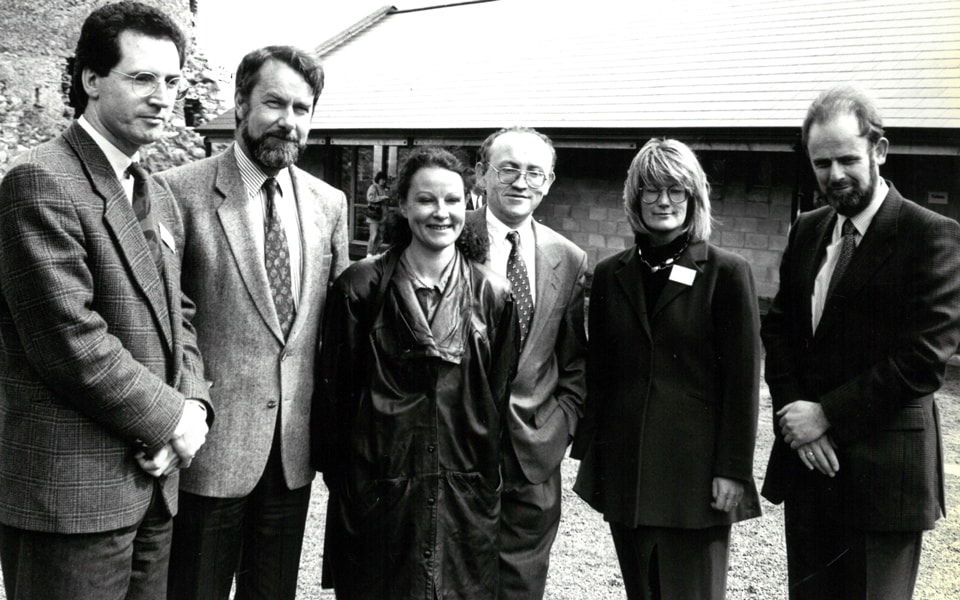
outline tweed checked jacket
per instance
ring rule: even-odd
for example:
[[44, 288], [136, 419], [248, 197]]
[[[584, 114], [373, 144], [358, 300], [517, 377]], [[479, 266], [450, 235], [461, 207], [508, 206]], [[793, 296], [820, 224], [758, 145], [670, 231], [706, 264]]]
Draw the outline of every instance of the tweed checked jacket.
[[[31, 150], [4, 178], [0, 187], [0, 515], [0, 523], [23, 529], [64, 533], [100, 532], [133, 525], [144, 516], [154, 494], [154, 479], [141, 470], [133, 455], [141, 448], [157, 450], [170, 440], [183, 411], [185, 398], [209, 400], [190, 318], [194, 307], [181, 293], [179, 261], [171, 246], [162, 243], [162, 272], [153, 260], [130, 203], [105, 156], [90, 136], [75, 123], [60, 137]], [[171, 197], [151, 180], [147, 185], [159, 221], [172, 231], [179, 230], [179, 216]], [[178, 474], [160, 479], [170, 513], [175, 514]]]
[[183, 254], [183, 289], [197, 303], [196, 329], [218, 415], [205, 444], [181, 479], [181, 489], [195, 494], [221, 498], [246, 496], [260, 480], [268, 459], [277, 424], [280, 419], [282, 464], [287, 485], [293, 490], [311, 482], [316, 474], [310, 463], [310, 419], [321, 318], [328, 287], [349, 264], [347, 233], [347, 204], [343, 193], [294, 166], [289, 169], [300, 219], [302, 246], [302, 282], [297, 313], [288, 336], [284, 339], [267, 278], [262, 250], [255, 245], [253, 227], [264, 227], [256, 217], [263, 211], [260, 202], [249, 202], [236, 160], [237, 145], [232, 145], [219, 155], [160, 174], [158, 178], [170, 187], [183, 213], [183, 235], [177, 235], [178, 250]]

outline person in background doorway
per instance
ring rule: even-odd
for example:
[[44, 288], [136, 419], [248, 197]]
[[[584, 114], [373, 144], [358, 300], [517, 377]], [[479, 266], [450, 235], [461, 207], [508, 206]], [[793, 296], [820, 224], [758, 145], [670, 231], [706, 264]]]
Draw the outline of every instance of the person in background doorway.
[[366, 255], [371, 257], [378, 252], [383, 239], [383, 225], [387, 216], [389, 196], [386, 185], [388, 177], [382, 172], [377, 172], [373, 182], [369, 187], [366, 193], [366, 218], [369, 232]]

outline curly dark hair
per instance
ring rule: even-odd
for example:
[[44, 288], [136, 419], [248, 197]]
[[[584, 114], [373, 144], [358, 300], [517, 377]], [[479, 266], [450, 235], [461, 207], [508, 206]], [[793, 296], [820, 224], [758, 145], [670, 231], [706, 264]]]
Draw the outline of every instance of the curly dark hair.
[[[411, 154], [400, 169], [397, 182], [398, 200], [401, 204], [405, 201], [415, 174], [422, 169], [432, 167], [444, 169], [458, 174], [463, 179], [464, 166], [460, 160], [447, 150], [437, 147], [422, 147]], [[466, 223], [456, 242], [456, 247], [466, 258], [478, 262], [485, 262], [489, 247], [489, 237], [484, 223], [480, 228]], [[398, 212], [391, 212], [384, 221], [384, 239], [387, 244], [398, 247], [406, 247], [412, 241], [412, 233], [406, 219]]]
[[179, 57], [179, 67], [183, 67], [186, 55], [186, 39], [182, 31], [172, 19], [156, 8], [135, 1], [123, 1], [105, 5], [91, 13], [83, 23], [74, 58], [66, 62], [71, 74], [71, 84], [68, 103], [74, 108], [74, 117], [79, 118], [84, 112], [88, 102], [88, 96], [83, 87], [82, 77], [84, 69], [89, 69], [101, 77], [109, 77], [110, 71], [122, 61], [119, 39], [124, 31], [133, 31], [152, 38], [171, 40], [176, 47]]

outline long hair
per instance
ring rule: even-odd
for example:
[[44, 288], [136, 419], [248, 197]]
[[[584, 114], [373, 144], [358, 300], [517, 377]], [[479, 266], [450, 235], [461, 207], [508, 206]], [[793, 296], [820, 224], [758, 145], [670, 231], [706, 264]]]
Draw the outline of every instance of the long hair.
[[641, 216], [641, 194], [644, 186], [663, 188], [679, 185], [685, 190], [689, 204], [684, 228], [692, 241], [703, 241], [709, 239], [712, 229], [712, 221], [710, 199], [710, 187], [705, 174], [695, 154], [686, 144], [673, 139], [655, 138], [646, 143], [632, 161], [628, 171], [623, 194], [623, 206], [627, 217], [633, 229], [640, 233], [649, 233]]
[[[437, 147], [421, 147], [411, 154], [401, 168], [397, 180], [398, 204], [406, 202], [414, 174], [425, 168], [438, 168], [454, 172], [463, 179], [464, 166], [459, 159], [447, 150]], [[489, 246], [489, 238], [484, 227], [475, 227], [465, 224], [456, 242], [457, 249], [467, 258], [477, 262], [485, 262]], [[403, 248], [410, 244], [413, 236], [407, 221], [399, 212], [391, 212], [384, 221], [384, 241], [395, 247]]]

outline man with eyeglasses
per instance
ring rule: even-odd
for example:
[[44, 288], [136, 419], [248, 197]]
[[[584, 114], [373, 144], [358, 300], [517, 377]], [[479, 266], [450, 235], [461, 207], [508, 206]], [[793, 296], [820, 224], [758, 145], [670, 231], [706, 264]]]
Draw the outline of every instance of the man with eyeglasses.
[[510, 126], [491, 135], [481, 144], [476, 172], [480, 186], [485, 190], [486, 206], [470, 214], [469, 219], [486, 223], [490, 239], [489, 266], [511, 280], [520, 318], [522, 350], [506, 416], [509, 435], [504, 438], [503, 490], [501, 498], [500, 557], [500, 598], [532, 599], [543, 598], [551, 548], [557, 533], [561, 511], [560, 464], [576, 430], [585, 398], [585, 363], [586, 345], [583, 304], [587, 256], [579, 247], [533, 218], [533, 214], [555, 181], [555, 152], [551, 139], [531, 128]]
[[165, 599], [173, 515], [177, 509], [178, 468], [187, 468], [204, 441], [212, 412], [193, 327], [193, 305], [180, 291], [180, 266], [173, 239], [181, 224], [171, 195], [135, 165], [140, 147], [159, 139], [179, 94], [186, 38], [175, 24], [158, 10], [136, 2], [121, 2], [96, 9], [82, 25], [72, 76], [71, 100], [80, 118], [61, 136], [30, 151], [7, 173], [0, 185], [0, 550], [6, 597], [11, 600], [99, 600], [104, 598]]

